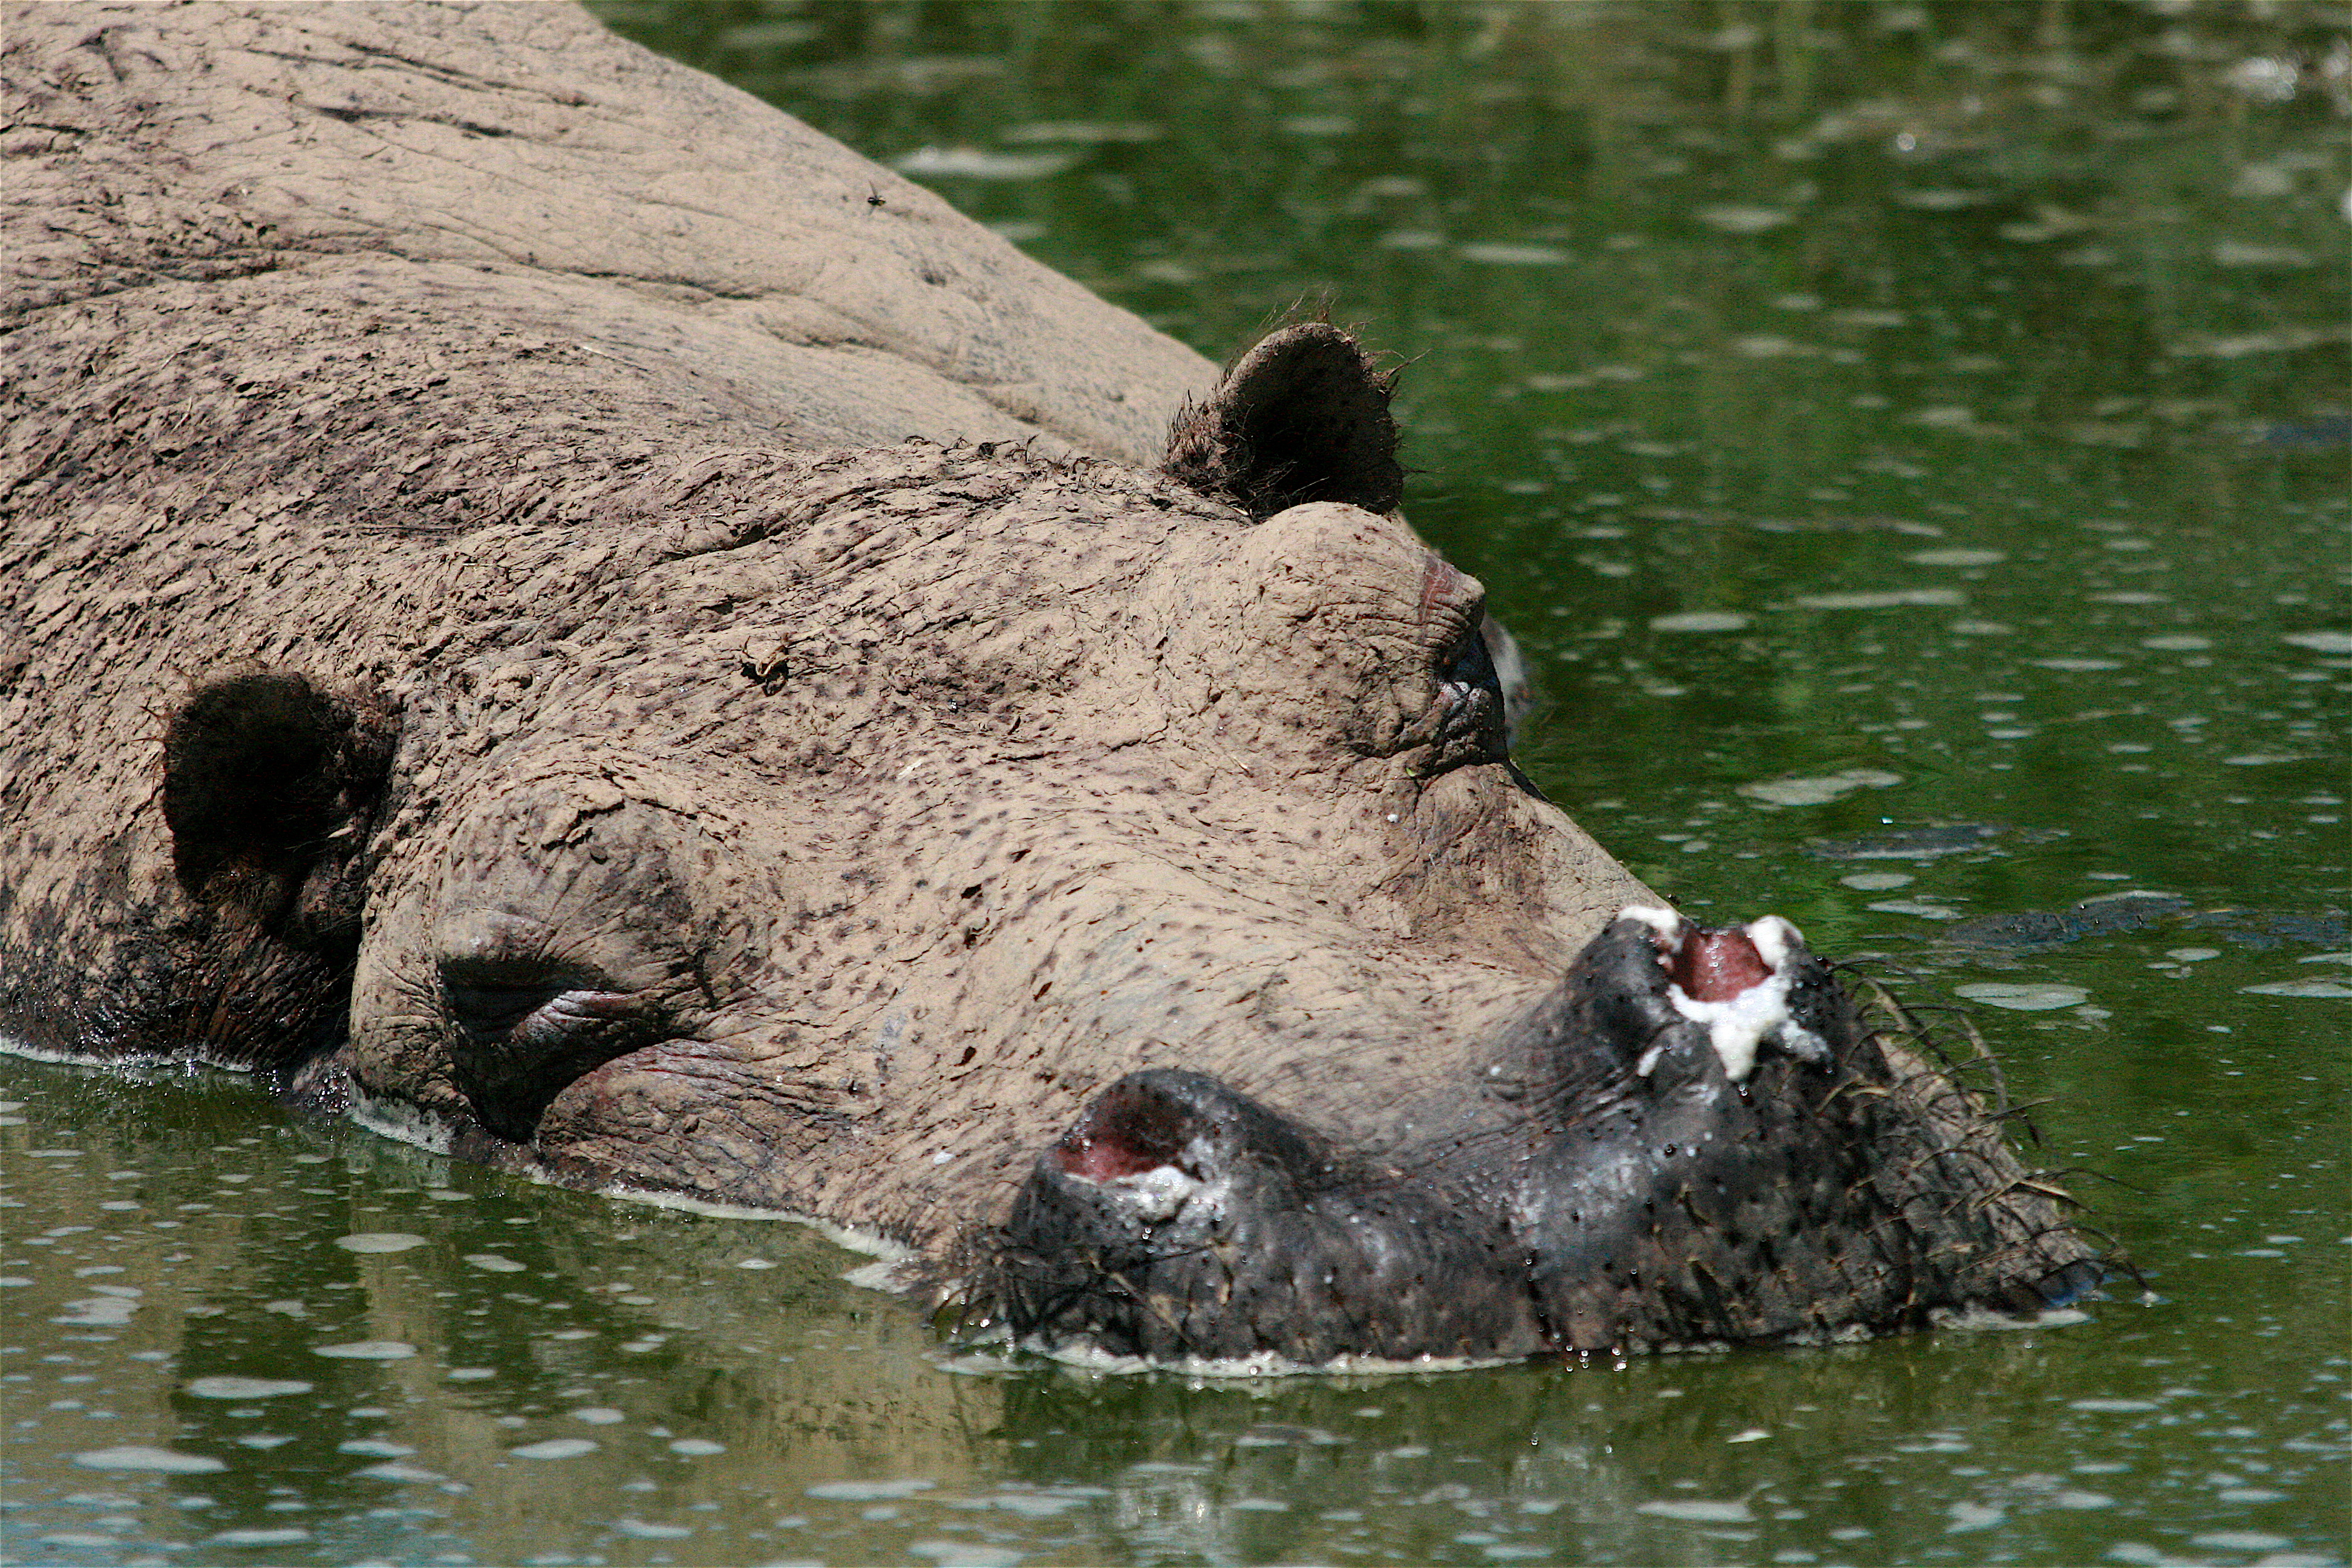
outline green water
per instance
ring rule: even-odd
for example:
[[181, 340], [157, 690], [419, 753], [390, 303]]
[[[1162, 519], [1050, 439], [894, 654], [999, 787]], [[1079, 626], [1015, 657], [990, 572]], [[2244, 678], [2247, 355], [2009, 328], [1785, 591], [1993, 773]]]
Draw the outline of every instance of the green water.
[[174, 1074], [144, 1083], [0, 1057], [0, 1398], [5, 1556], [37, 1563], [2343, 1563], [2347, 1558], [2347, 1121], [2352, 942], [2347, 932], [2347, 513], [2346, 18], [2316, 5], [607, 5], [614, 23], [921, 174], [1027, 248], [1215, 356], [1306, 296], [1406, 358], [1412, 521], [1481, 578], [1532, 656], [1548, 702], [1521, 761], [1582, 822], [1686, 908], [1780, 912], [1923, 1001], [1969, 1000], [2060, 1166], [2146, 1273], [2071, 1325], [1612, 1365], [1219, 1385], [961, 1357], [894, 1301], [841, 1280], [859, 1260], [789, 1225], [667, 1212], [520, 1184], [340, 1127], [293, 1121], [234, 1079]]

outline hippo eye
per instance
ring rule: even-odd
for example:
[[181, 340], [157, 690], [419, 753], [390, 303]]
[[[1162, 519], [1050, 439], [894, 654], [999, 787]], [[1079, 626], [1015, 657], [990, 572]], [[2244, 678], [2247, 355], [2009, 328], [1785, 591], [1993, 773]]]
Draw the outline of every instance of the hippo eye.
[[1465, 633], [1439, 654], [1435, 660], [1434, 745], [1428, 766], [1433, 772], [1471, 762], [1498, 760], [1507, 755], [1508, 741], [1501, 682], [1476, 617], [1472, 617]]
[[666, 1025], [659, 1005], [645, 993], [618, 989], [607, 977], [586, 967], [552, 961], [474, 954], [445, 955], [438, 966], [441, 1002], [457, 1035], [451, 1075], [472, 1101], [478, 1117], [490, 1131], [517, 1141], [527, 1141], [540, 1115], [563, 1088], [595, 1067], [661, 1038]]
[[512, 1045], [551, 1044], [566, 1033], [605, 1026], [641, 1016], [645, 1010], [638, 995], [619, 987], [592, 967], [539, 959], [470, 954], [444, 956], [438, 966], [441, 997], [453, 1022], [472, 1036], [504, 1038]]
[[1501, 696], [1500, 679], [1476, 616], [1473, 617], [1464, 636], [1439, 656], [1438, 666], [1441, 680], [1448, 687], [1465, 692], [1484, 689], [1492, 691], [1498, 702]]
[[488, 1036], [510, 1036], [535, 1024], [539, 1031], [562, 1027], [566, 1021], [586, 1022], [624, 1016], [634, 1000], [630, 995], [578, 981], [572, 977], [465, 979], [443, 973], [442, 996], [454, 1020], [469, 1032]]

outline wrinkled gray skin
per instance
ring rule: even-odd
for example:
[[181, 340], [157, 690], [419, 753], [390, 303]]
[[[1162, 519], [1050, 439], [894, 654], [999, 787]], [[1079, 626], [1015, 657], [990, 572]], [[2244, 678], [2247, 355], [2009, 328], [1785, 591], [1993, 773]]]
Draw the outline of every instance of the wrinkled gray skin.
[[[1386, 384], [1346, 334], [1313, 324], [1276, 334], [1219, 384], [1204, 363], [796, 122], [551, 6], [112, 9], [44, 5], [8, 16], [7, 367], [0, 663], [0, 1030], [77, 1057], [197, 1053], [499, 1166], [814, 1215], [913, 1248], [928, 1290], [1040, 1338], [1162, 1356], [1517, 1354], [1907, 1325], [1940, 1305], [2032, 1306], [2084, 1283], [2089, 1257], [1969, 1099], [1877, 1034], [1810, 954], [1616, 913], [1659, 903], [1508, 765], [1479, 591], [1401, 523]], [[1790, 998], [1747, 1074], [1686, 1012], [1763, 985]]]

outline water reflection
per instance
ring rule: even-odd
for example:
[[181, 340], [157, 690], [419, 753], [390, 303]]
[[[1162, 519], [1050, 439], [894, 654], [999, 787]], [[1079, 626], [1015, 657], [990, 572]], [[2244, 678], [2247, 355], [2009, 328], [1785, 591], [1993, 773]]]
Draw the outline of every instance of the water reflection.
[[[340, 1127], [287, 1121], [239, 1082], [176, 1076], [128, 1095], [111, 1076], [14, 1061], [0, 1071], [14, 1109], [5, 1132], [16, 1212], [86, 1218], [14, 1236], [9, 1309], [16, 1334], [46, 1321], [45, 1353], [9, 1370], [16, 1498], [65, 1562], [163, 1550], [198, 1561], [423, 1559], [451, 1550], [488, 1561], [651, 1560], [666, 1541], [708, 1562], [802, 1550], [836, 1561], [877, 1561], [930, 1544], [936, 1561], [1116, 1543], [1142, 1561], [1260, 1561], [1373, 1552], [1423, 1561], [1558, 1554], [1575, 1561], [1655, 1562], [1696, 1550], [1763, 1556], [1832, 1539], [1886, 1557], [1928, 1551], [1951, 1529], [1993, 1529], [2024, 1555], [2081, 1561], [2113, 1528], [2103, 1517], [2168, 1447], [2149, 1423], [2199, 1429], [2207, 1454], [2245, 1436], [2229, 1490], [2245, 1509], [2309, 1498], [2327, 1461], [2292, 1461], [2226, 1409], [2248, 1371], [2269, 1391], [2264, 1424], [2332, 1411], [2336, 1375], [2247, 1322], [2232, 1370], [2141, 1352], [2186, 1320], [2178, 1302], [2069, 1327], [1917, 1337], [1842, 1348], [1372, 1378], [1303, 1378], [1239, 1385], [994, 1363], [942, 1348], [911, 1313], [839, 1279], [851, 1258], [795, 1226], [632, 1206], [515, 1183]], [[2271, 1231], [2261, 1252], [2291, 1271], [2303, 1237]], [[119, 1314], [78, 1313], [74, 1300], [131, 1303]]]
[[[970, 1475], [973, 1435], [996, 1424], [994, 1384], [938, 1374], [927, 1329], [894, 1301], [844, 1283], [845, 1254], [789, 1224], [718, 1220], [511, 1184], [342, 1126], [289, 1121], [241, 1082], [173, 1075], [126, 1089], [115, 1076], [13, 1061], [9, 1163], [18, 1212], [87, 1217], [12, 1237], [26, 1271], [10, 1277], [9, 1321], [54, 1343], [10, 1397], [21, 1500], [71, 1498], [100, 1479], [122, 1544], [293, 1546], [343, 1560], [382, 1548], [413, 1557], [445, 1528], [489, 1560], [513, 1562], [740, 1491], [794, 1499], [805, 1487], [912, 1467], [944, 1485]], [[555, 1491], [510, 1472], [562, 1465]]]

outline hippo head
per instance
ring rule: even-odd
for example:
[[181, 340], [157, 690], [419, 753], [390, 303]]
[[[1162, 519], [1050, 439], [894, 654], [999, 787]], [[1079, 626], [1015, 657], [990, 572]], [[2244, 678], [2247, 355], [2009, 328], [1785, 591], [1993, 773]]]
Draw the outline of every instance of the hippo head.
[[1179, 421], [1163, 473], [990, 447], [710, 451], [571, 499], [574, 524], [490, 526], [418, 558], [444, 619], [377, 629], [400, 741], [369, 841], [347, 1040], [304, 1078], [373, 1121], [513, 1169], [807, 1215], [909, 1248], [929, 1289], [1042, 1340], [1166, 1357], [1478, 1354], [1760, 1338], [1915, 1321], [1935, 1306], [2032, 1303], [2081, 1280], [2086, 1257], [1968, 1098], [1874, 1031], [1785, 923], [1710, 933], [1685, 926], [1512, 767], [1480, 590], [1402, 523], [1387, 383], [1344, 332], [1309, 324], [1268, 338]]

